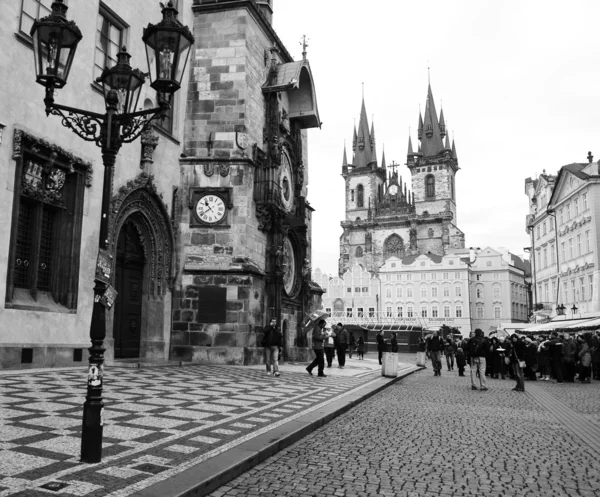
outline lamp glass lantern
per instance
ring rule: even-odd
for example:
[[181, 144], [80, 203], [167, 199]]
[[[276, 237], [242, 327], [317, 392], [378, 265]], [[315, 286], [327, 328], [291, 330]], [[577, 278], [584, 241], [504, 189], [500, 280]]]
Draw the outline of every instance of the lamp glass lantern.
[[118, 100], [117, 109], [117, 114], [122, 114], [135, 112], [139, 100], [141, 89], [145, 80], [145, 76], [140, 70], [131, 68], [130, 61], [131, 55], [126, 51], [126, 47], [122, 47], [121, 51], [117, 55], [117, 64], [110, 68], [105, 68], [102, 74], [97, 80], [102, 85], [106, 107], [108, 110], [110, 100], [108, 97], [111, 91], [116, 92]]
[[162, 9], [163, 20], [156, 25], [150, 24], [144, 30], [142, 38], [146, 46], [146, 52], [149, 70], [151, 85], [157, 92], [164, 94], [172, 94], [180, 88], [182, 78], [194, 40], [189, 28], [181, 24], [177, 19], [178, 12], [170, 0], [168, 5]]
[[66, 84], [78, 43], [82, 38], [81, 32], [74, 22], [67, 20], [65, 15], [68, 8], [62, 0], [58, 0], [52, 3], [52, 11], [50, 15], [34, 22], [30, 32], [33, 42], [36, 76], [36, 82], [48, 88], [63, 88]]

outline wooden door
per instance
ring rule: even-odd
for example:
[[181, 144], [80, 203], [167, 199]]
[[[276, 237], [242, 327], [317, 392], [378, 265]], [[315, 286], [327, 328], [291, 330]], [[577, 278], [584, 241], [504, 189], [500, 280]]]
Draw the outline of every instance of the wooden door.
[[115, 358], [132, 358], [139, 357], [140, 353], [141, 323], [143, 276], [143, 257], [137, 233], [130, 225], [125, 225], [119, 237], [115, 278], [116, 289], [118, 293], [118, 297], [115, 303], [114, 326], [114, 344]]

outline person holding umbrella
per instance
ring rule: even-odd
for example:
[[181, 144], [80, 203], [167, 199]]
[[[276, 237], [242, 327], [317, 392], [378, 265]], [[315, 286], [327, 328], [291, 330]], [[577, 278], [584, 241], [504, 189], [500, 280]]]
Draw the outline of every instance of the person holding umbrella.
[[324, 373], [324, 350], [323, 342], [328, 336], [325, 330], [326, 322], [324, 319], [320, 319], [312, 332], [312, 347], [316, 357], [306, 368], [307, 372], [312, 375], [312, 371], [316, 366], [318, 369], [318, 377], [327, 377]]

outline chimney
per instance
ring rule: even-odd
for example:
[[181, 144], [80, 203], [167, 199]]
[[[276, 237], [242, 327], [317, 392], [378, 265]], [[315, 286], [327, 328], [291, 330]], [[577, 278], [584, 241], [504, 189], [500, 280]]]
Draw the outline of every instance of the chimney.
[[275, 0], [255, 0], [262, 14], [263, 14], [270, 24], [272, 24], [273, 10], [273, 1]]

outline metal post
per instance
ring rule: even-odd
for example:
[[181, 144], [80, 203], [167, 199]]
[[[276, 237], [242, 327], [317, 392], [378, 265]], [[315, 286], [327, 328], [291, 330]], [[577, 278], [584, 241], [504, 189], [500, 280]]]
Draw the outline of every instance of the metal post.
[[[94, 300], [90, 331], [91, 346], [89, 350], [89, 362], [86, 399], [83, 406], [83, 416], [81, 450], [81, 461], [87, 463], [96, 463], [101, 461], [102, 455], [103, 423], [103, 411], [104, 405], [102, 396], [103, 390], [104, 355], [106, 349], [102, 346], [106, 335], [106, 303], [101, 300], [110, 284], [97, 277], [95, 281], [94, 292]], [[110, 105], [104, 121], [106, 126], [102, 149], [102, 153], [104, 169], [99, 242], [99, 261], [102, 252], [108, 249], [108, 229], [110, 198], [112, 191], [112, 181], [116, 159], [120, 145], [114, 138], [118, 136], [118, 126], [113, 121], [113, 116], [116, 110], [116, 105]]]

